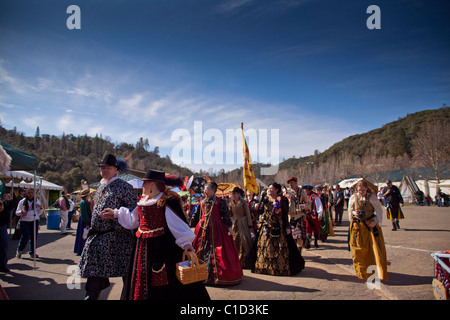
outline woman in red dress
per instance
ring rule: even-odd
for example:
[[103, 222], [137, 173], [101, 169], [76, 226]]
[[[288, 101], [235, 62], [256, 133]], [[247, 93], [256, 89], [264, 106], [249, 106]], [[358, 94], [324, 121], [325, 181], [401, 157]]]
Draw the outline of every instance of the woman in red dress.
[[192, 217], [191, 224], [192, 226], [196, 225], [195, 232], [195, 238], [193, 242], [193, 246], [199, 259], [201, 259], [207, 263], [209, 276], [205, 283], [213, 285], [232, 285], [240, 283], [242, 279], [242, 270], [235, 244], [232, 237], [232, 224], [226, 202], [215, 195], [218, 185], [214, 182], [206, 184], [204, 192], [206, 197], [201, 201]]

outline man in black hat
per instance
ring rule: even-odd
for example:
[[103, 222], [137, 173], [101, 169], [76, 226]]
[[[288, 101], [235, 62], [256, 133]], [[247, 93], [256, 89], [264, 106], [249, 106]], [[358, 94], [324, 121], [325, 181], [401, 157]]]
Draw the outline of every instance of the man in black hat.
[[387, 205], [387, 215], [390, 220], [392, 220], [392, 224], [393, 226], [392, 231], [395, 231], [400, 228], [399, 224], [399, 220], [404, 218], [402, 211], [400, 207], [403, 206], [404, 201], [402, 197], [401, 193], [398, 187], [392, 184], [392, 180], [386, 180], [387, 189], [383, 195], [385, 198]]
[[134, 234], [131, 231], [124, 228], [118, 223], [117, 219], [103, 219], [100, 214], [105, 208], [114, 208], [127, 207], [130, 211], [134, 209], [138, 200], [133, 188], [130, 184], [118, 178], [119, 169], [126, 169], [126, 164], [119, 162], [113, 154], [107, 154], [99, 165], [102, 178], [100, 185], [96, 192], [91, 222], [91, 227], [81, 257], [79, 264], [79, 272], [82, 277], [87, 278], [86, 287], [86, 299], [98, 299], [100, 292], [109, 286], [109, 277], [125, 277], [127, 274], [131, 253]]

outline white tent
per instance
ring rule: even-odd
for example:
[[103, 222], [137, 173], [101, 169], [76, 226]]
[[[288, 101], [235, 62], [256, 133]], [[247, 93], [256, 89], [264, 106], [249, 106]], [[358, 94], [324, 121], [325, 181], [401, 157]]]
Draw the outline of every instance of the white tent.
[[[0, 177], [5, 178], [13, 178], [28, 181], [34, 181], [34, 179], [35, 175], [31, 173], [25, 171], [19, 170], [15, 171], [10, 171], [0, 172]], [[39, 176], [36, 176], [36, 178], [39, 178]]]
[[[64, 190], [64, 187], [50, 182], [45, 180], [41, 180], [43, 181], [39, 182], [38, 187], [43, 190]], [[34, 184], [33, 182], [29, 183], [23, 181], [17, 185], [21, 186], [20, 187], [27, 188], [31, 188], [35, 185]]]
[[402, 180], [401, 184], [399, 188], [402, 196], [405, 203], [415, 203], [416, 201], [417, 195], [416, 193], [421, 190], [419, 188], [413, 179], [409, 176], [404, 176]]

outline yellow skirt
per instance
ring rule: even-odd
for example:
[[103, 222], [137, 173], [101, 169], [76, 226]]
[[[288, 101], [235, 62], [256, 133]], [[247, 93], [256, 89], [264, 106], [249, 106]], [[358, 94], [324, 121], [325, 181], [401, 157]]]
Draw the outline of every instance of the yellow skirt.
[[[382, 229], [378, 225], [373, 228], [378, 228], [378, 236], [374, 236], [372, 230], [364, 225], [362, 222], [351, 221], [349, 244], [355, 271], [358, 278], [363, 279], [367, 279], [374, 273], [368, 273], [367, 271], [370, 266], [376, 266], [376, 277], [384, 281], [388, 280], [386, 251]], [[371, 220], [370, 220], [365, 223], [370, 224]]]

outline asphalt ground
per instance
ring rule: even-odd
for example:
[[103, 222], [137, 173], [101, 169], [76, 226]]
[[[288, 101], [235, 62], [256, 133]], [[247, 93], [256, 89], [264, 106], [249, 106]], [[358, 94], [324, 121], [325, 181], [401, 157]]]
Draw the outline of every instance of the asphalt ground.
[[[358, 279], [355, 275], [347, 242], [348, 220], [345, 212], [342, 226], [335, 226], [335, 237], [329, 237], [326, 242], [319, 242], [319, 248], [315, 249], [303, 250], [302, 254], [306, 262], [305, 270], [295, 276], [283, 277], [254, 274], [245, 269], [242, 284], [226, 287], [208, 286], [208, 291], [212, 300], [223, 301], [260, 301], [335, 300], [409, 300], [435, 300], [433, 289], [431, 284], [435, 274], [435, 262], [429, 253], [450, 250], [450, 208], [409, 206], [403, 207], [405, 219], [400, 222], [401, 230], [392, 231], [390, 221], [385, 218], [382, 225], [387, 252], [389, 280], [378, 283]], [[75, 270], [80, 257], [73, 253], [77, 223], [75, 221], [66, 235], [61, 235], [58, 230], [47, 230], [46, 225], [42, 224], [39, 231], [37, 252], [39, 256], [35, 261], [25, 252], [20, 259], [14, 256], [19, 240], [9, 240], [9, 273], [0, 273], [0, 283], [11, 301], [18, 300], [83, 300], [85, 279], [75, 276]], [[104, 290], [100, 296], [100, 300], [119, 300], [122, 287], [122, 278], [112, 278], [110, 287]]]

